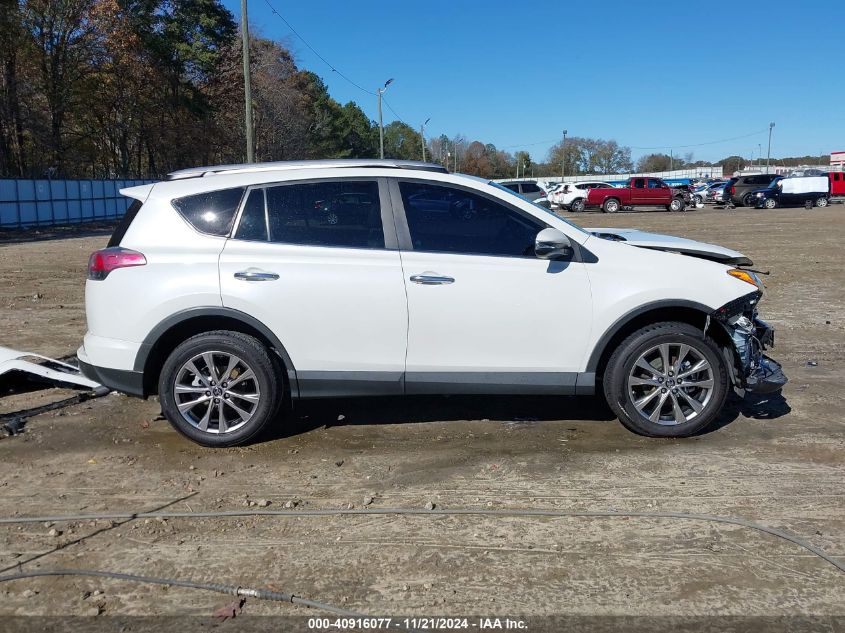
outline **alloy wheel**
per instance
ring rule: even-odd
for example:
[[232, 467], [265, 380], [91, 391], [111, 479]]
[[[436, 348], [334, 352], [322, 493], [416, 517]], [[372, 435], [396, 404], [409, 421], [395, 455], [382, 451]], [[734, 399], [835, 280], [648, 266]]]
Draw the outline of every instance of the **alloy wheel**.
[[182, 365], [173, 384], [173, 394], [175, 403], [183, 419], [200, 431], [215, 434], [224, 434], [236, 431], [248, 422], [257, 411], [261, 395], [256, 375], [252, 368], [238, 356], [223, 351], [207, 351], [195, 356]]
[[683, 424], [692, 420], [702, 412], [710, 402], [714, 388], [714, 374], [710, 363], [702, 353], [690, 345], [679, 343], [662, 343], [649, 349], [639, 356], [630, 371], [627, 380], [628, 395], [636, 410], [643, 418], [652, 423], [667, 426]]

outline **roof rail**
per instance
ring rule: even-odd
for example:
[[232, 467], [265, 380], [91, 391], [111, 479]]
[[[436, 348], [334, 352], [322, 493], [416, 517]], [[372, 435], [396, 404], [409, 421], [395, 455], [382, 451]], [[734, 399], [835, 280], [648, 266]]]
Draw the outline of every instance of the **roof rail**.
[[199, 167], [180, 170], [172, 172], [167, 175], [166, 180], [177, 180], [212, 176], [221, 174], [252, 173], [271, 171], [310, 169], [370, 168], [394, 168], [444, 173], [448, 173], [447, 169], [441, 165], [418, 161], [383, 159], [333, 159], [325, 160], [285, 161], [244, 164], [237, 164]]

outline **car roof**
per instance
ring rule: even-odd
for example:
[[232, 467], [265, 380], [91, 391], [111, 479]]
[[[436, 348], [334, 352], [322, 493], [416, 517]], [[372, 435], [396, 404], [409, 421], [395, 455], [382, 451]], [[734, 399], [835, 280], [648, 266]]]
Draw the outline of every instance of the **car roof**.
[[307, 169], [356, 168], [397, 168], [444, 173], [448, 173], [447, 169], [441, 165], [419, 161], [384, 159], [336, 159], [328, 160], [280, 161], [271, 162], [207, 166], [184, 169], [172, 172], [167, 175], [166, 180], [179, 180], [191, 178], [207, 177], [222, 174], [234, 174]]

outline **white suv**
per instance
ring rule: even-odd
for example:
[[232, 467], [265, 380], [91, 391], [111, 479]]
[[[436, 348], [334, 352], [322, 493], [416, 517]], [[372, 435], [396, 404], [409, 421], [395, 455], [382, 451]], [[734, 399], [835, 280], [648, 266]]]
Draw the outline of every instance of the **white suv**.
[[600, 181], [583, 181], [581, 182], [566, 183], [555, 191], [553, 195], [552, 202], [562, 208], [575, 212], [583, 212], [585, 209], [585, 204], [588, 192], [593, 188], [613, 188], [613, 185]]
[[763, 391], [778, 389], [785, 381], [778, 365], [761, 353], [773, 340], [771, 328], [755, 317], [762, 286], [752, 271], [734, 267], [751, 263], [742, 254], [712, 245], [634, 231], [581, 230], [493, 182], [445, 172], [440, 166], [409, 162], [349, 160], [212, 167], [175, 172], [165, 181], [121, 191], [135, 200], [106, 247], [90, 257], [86, 290], [88, 330], [78, 354], [83, 374], [117, 390], [143, 397], [158, 394], [164, 414], [178, 431], [204, 446], [242, 444], [279, 419], [280, 404], [303, 398], [409, 394], [591, 394], [601, 389], [618, 418], [632, 431], [651, 436], [686, 436], [697, 432], [717, 417], [730, 388]]

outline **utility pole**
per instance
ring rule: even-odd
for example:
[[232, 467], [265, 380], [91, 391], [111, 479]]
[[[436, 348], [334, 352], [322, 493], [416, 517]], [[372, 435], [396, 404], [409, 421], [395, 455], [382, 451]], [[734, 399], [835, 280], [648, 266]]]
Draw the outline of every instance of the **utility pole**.
[[385, 82], [384, 87], [377, 89], [378, 101], [379, 132], [380, 146], [380, 158], [384, 160], [384, 132], [382, 112], [382, 96], [391, 82], [395, 81], [391, 78]]
[[769, 172], [769, 168], [771, 149], [771, 141], [772, 131], [775, 124], [774, 122], [770, 122], [769, 126], [768, 149], [767, 154], [766, 171], [767, 175]]
[[426, 158], [426, 152], [425, 131], [425, 127], [431, 119], [429, 117], [421, 126], [420, 133], [421, 137], [422, 151], [422, 161], [425, 162]]
[[254, 137], [251, 92], [250, 66], [249, 53], [249, 40], [248, 19], [247, 0], [241, 0], [242, 26], [242, 47], [244, 82], [245, 106], [246, 159], [246, 163], [254, 163]]
[[566, 160], [565, 147], [567, 133], [567, 131], [565, 128], [563, 131], [562, 154], [563, 154], [562, 165], [562, 182], [565, 175]]
[[670, 171], [673, 171], [674, 169], [673, 149], [670, 149]]

